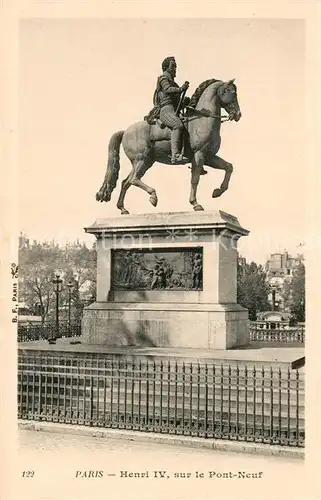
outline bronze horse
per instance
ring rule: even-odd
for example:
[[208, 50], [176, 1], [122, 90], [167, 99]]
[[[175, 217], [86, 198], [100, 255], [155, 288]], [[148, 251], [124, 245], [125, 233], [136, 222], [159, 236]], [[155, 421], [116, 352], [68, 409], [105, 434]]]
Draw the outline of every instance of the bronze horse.
[[[233, 79], [225, 82], [212, 79], [204, 82], [198, 87], [191, 98], [184, 120], [185, 129], [184, 156], [189, 159], [184, 163], [191, 163], [191, 188], [189, 202], [196, 211], [203, 210], [196, 197], [200, 175], [204, 165], [226, 171], [221, 187], [213, 190], [212, 198], [221, 196], [228, 188], [233, 168], [232, 164], [217, 156], [220, 147], [221, 139], [220, 133], [221, 123], [224, 119], [221, 114], [222, 107], [228, 114], [227, 120], [239, 121], [241, 114], [237, 96], [237, 89]], [[130, 126], [124, 131], [116, 132], [111, 138], [109, 144], [107, 169], [103, 183], [96, 197], [97, 201], [110, 201], [112, 192], [116, 186], [120, 167], [119, 156], [120, 144], [123, 143], [123, 148], [132, 165], [132, 172], [122, 181], [121, 190], [117, 204], [122, 214], [129, 214], [124, 205], [124, 201], [127, 190], [132, 185], [139, 187], [150, 195], [149, 199], [152, 205], [156, 206], [158, 201], [156, 190], [142, 182], [142, 177], [155, 162], [170, 164], [170, 129], [160, 127], [158, 122], [150, 124], [146, 121], [140, 121]]]

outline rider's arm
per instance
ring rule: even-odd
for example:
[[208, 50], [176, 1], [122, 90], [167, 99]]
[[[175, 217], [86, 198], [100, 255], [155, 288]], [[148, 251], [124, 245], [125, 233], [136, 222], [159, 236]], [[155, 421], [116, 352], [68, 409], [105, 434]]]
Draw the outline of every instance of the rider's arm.
[[173, 86], [171, 81], [165, 76], [162, 76], [160, 79], [160, 85], [163, 91], [164, 90], [167, 94], [171, 93], [175, 94], [180, 93], [182, 92], [181, 88], [177, 86]]

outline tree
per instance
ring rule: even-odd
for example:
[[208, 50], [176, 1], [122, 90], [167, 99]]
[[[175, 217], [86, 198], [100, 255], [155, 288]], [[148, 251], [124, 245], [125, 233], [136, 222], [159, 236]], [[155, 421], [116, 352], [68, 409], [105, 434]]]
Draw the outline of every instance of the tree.
[[66, 283], [70, 282], [74, 284], [71, 294], [72, 316], [76, 321], [81, 317], [84, 304], [95, 300], [96, 269], [96, 248], [89, 248], [83, 243], [70, 243], [63, 247], [54, 242], [49, 242], [42, 243], [35, 241], [31, 244], [20, 245], [19, 256], [19, 293], [20, 301], [24, 301], [33, 313], [41, 315], [43, 321], [54, 319], [55, 309], [55, 288], [52, 282], [56, 272], [58, 271], [63, 281], [59, 298], [61, 319], [66, 319], [68, 314], [68, 305], [69, 291]]
[[243, 259], [239, 259], [237, 286], [237, 302], [244, 307], [248, 309], [249, 313], [249, 319], [255, 321], [258, 312], [268, 310], [269, 306], [268, 300], [269, 288], [266, 279], [266, 274], [263, 267], [253, 262], [249, 264]]
[[305, 322], [305, 267], [302, 261], [295, 270], [293, 274], [293, 279], [286, 283], [284, 290], [284, 300], [288, 307], [290, 311], [295, 322]]
[[76, 243], [67, 245], [65, 248], [65, 258], [69, 265], [66, 277], [69, 281], [74, 282], [74, 286], [72, 292], [72, 301], [74, 308], [74, 317], [77, 321], [81, 318], [84, 305], [95, 300], [96, 288], [96, 251], [95, 247], [89, 248], [83, 243], [76, 242]]
[[54, 297], [54, 289], [52, 281], [56, 270], [64, 266], [61, 250], [57, 244], [53, 243], [42, 243], [34, 241], [32, 245], [26, 245], [19, 249], [19, 301], [22, 298], [32, 312], [40, 314], [44, 323], [53, 305]]

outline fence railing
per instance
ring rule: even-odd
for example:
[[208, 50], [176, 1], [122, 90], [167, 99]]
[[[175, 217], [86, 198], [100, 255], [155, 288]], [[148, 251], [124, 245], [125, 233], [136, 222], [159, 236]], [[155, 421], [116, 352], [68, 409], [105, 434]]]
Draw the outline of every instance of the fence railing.
[[194, 363], [179, 361], [144, 360], [136, 355], [132, 359], [79, 355], [75, 357], [44, 355], [23, 352], [18, 355], [18, 418], [92, 426], [204, 437], [303, 447], [305, 438], [304, 421], [304, 372], [285, 368], [241, 365], [206, 363]]
[[[18, 342], [25, 342], [52, 338], [53, 336], [60, 337], [72, 337], [81, 335], [81, 323], [73, 323], [69, 326], [68, 322], [62, 322], [59, 326], [59, 333], [57, 336], [56, 326], [55, 324], [33, 325], [18, 325]], [[293, 343], [305, 344], [305, 329], [301, 327], [301, 328], [285, 330], [283, 329], [261, 329], [254, 325], [250, 325], [250, 341], [255, 342], [268, 342]]]
[[70, 326], [68, 322], [61, 322], [59, 325], [59, 334], [57, 331], [56, 325], [51, 323], [47, 324], [39, 325], [24, 325], [18, 324], [18, 342], [26, 342], [44, 339], [50, 339], [54, 337], [58, 338], [65, 337], [73, 337], [81, 335], [81, 323], [71, 323]]
[[259, 328], [255, 325], [250, 325], [250, 341], [254, 342], [269, 342], [290, 343], [294, 343], [305, 344], [305, 329], [301, 327], [294, 329], [263, 329]]

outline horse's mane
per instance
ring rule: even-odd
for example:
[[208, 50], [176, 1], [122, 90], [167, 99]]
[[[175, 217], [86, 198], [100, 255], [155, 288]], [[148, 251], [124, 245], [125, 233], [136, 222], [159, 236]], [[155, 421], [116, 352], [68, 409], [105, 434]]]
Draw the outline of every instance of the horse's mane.
[[196, 89], [191, 98], [189, 105], [190, 107], [194, 107], [195, 108], [202, 94], [207, 87], [213, 83], [215, 83], [220, 81], [222, 80], [212, 79], [208, 79], [200, 84]]

